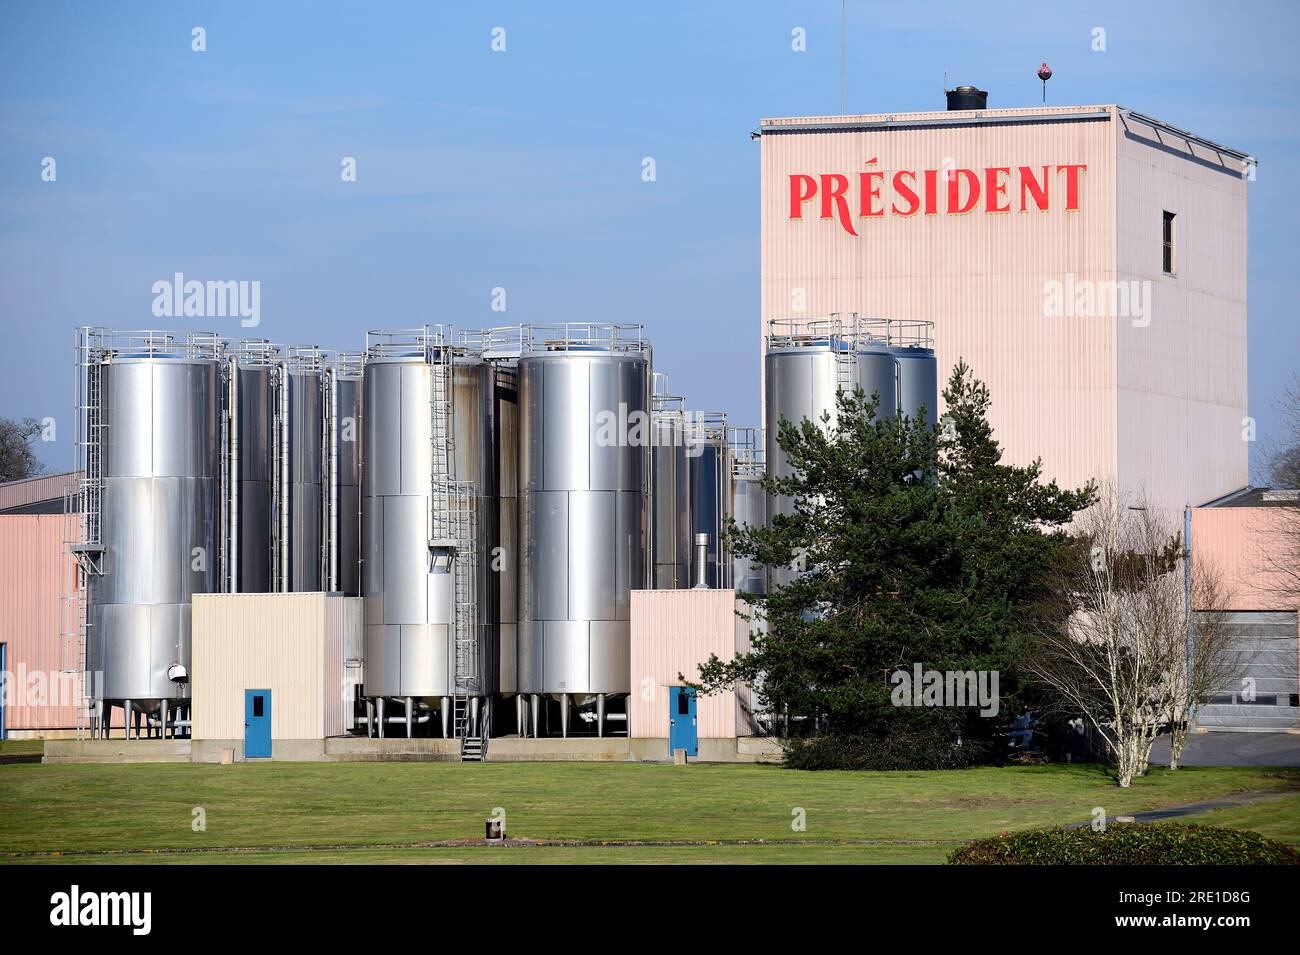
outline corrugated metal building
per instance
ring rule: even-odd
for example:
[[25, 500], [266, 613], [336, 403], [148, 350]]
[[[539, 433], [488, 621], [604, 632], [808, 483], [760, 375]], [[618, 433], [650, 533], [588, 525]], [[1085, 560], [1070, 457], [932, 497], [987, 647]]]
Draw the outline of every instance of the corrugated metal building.
[[233, 749], [235, 759], [243, 759], [246, 690], [266, 690], [270, 693], [272, 758], [309, 759], [323, 756], [325, 738], [344, 734], [347, 704], [344, 674], [346, 649], [358, 641], [348, 639], [347, 628], [360, 626], [360, 599], [322, 593], [278, 593], [274, 594], [206, 594], [194, 596], [192, 621], [193, 705], [193, 752], [195, 761], [219, 760], [223, 748]]
[[847, 312], [892, 319], [933, 321], [941, 387], [958, 359], [964, 359], [992, 391], [992, 422], [1010, 460], [1024, 464], [1041, 455], [1046, 475], [1072, 487], [1094, 477], [1145, 490], [1153, 500], [1177, 511], [1239, 489], [1247, 483], [1246, 404], [1247, 178], [1253, 159], [1116, 105], [766, 119], [761, 122], [761, 292], [763, 321]]
[[64, 544], [64, 521], [60, 514], [0, 515], [0, 657], [0, 670], [6, 671], [3, 722], [6, 735], [25, 737], [60, 735], [75, 730], [78, 686], [75, 645], [63, 638], [65, 615], [70, 610], [64, 598], [73, 593], [75, 565]]
[[1197, 725], [1212, 729], [1238, 729], [1271, 730], [1300, 728], [1300, 593], [1296, 593], [1294, 577], [1277, 573], [1278, 562], [1294, 554], [1298, 542], [1286, 538], [1300, 536], [1300, 505], [1296, 493], [1249, 489], [1192, 511], [1191, 542], [1197, 562], [1218, 575], [1226, 601], [1221, 609], [1229, 611], [1228, 625], [1243, 655], [1243, 677], [1251, 679], [1251, 693], [1244, 692], [1245, 686], [1230, 688], [1198, 712]]
[[[735, 590], [682, 589], [676, 590], [633, 590], [631, 596], [631, 693], [628, 703], [629, 737], [669, 738], [669, 687], [684, 685], [681, 678], [698, 679], [697, 665], [706, 663], [713, 654], [726, 661], [749, 649], [749, 622], [736, 613], [745, 607], [737, 602]], [[745, 686], [732, 691], [722, 691], [698, 699], [697, 732], [700, 739], [730, 739], [754, 734], [751, 691]]]

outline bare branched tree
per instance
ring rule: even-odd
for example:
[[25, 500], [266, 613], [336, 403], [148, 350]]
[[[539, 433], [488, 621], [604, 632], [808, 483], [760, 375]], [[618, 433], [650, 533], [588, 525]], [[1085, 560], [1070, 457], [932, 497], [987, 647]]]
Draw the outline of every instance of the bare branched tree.
[[32, 476], [40, 472], [41, 466], [33, 447], [33, 441], [41, 431], [41, 424], [31, 417], [19, 420], [0, 418], [0, 482], [14, 481]]
[[1027, 668], [1056, 693], [1063, 710], [1087, 721], [1100, 736], [1115, 764], [1118, 784], [1125, 788], [1146, 771], [1155, 739], [1165, 727], [1176, 733], [1175, 766], [1191, 726], [1188, 701], [1210, 695], [1235, 674], [1236, 657], [1221, 653], [1228, 636], [1221, 612], [1224, 605], [1216, 577], [1204, 568], [1201, 603], [1207, 612], [1196, 619], [1198, 640], [1193, 640], [1189, 670], [1189, 617], [1182, 538], [1176, 523], [1141, 497], [1135, 502], [1113, 489], [1102, 489], [1099, 503], [1082, 516], [1070, 557], [1057, 570], [1053, 598], [1033, 636]]
[[1277, 609], [1300, 609], [1300, 495], [1293, 495], [1288, 502], [1284, 492], [1300, 490], [1300, 374], [1296, 375], [1292, 385], [1276, 404], [1282, 422], [1278, 434], [1265, 448], [1268, 459], [1268, 479], [1276, 492], [1268, 507], [1261, 510], [1250, 530], [1256, 542], [1261, 573], [1259, 588], [1271, 597]]

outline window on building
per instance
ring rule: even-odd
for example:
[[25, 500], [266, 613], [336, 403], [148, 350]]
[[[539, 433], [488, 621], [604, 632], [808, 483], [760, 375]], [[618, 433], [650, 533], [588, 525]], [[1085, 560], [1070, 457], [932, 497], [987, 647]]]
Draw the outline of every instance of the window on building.
[[1175, 251], [1175, 214], [1168, 211], [1163, 211], [1163, 272], [1171, 275], [1175, 273], [1176, 262]]

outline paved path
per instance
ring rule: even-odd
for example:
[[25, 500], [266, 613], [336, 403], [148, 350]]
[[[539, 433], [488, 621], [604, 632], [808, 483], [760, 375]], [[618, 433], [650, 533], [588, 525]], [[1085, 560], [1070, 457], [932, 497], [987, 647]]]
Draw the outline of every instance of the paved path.
[[[1300, 734], [1271, 733], [1213, 732], [1192, 734], [1184, 749], [1182, 764], [1192, 766], [1300, 766]], [[1169, 737], [1163, 736], [1157, 740], [1152, 753], [1153, 764], [1168, 766], [1169, 760]]]
[[[1230, 809], [1263, 802], [1268, 802], [1300, 795], [1300, 789], [1288, 789], [1286, 790], [1254, 790], [1228, 795], [1215, 800], [1155, 810], [1145, 811], [1107, 818], [1107, 824], [1122, 822], [1150, 823], [1170, 820], [1221, 809]], [[1075, 829], [1090, 825], [1092, 823], [1076, 823], [1064, 826], [1065, 829]]]

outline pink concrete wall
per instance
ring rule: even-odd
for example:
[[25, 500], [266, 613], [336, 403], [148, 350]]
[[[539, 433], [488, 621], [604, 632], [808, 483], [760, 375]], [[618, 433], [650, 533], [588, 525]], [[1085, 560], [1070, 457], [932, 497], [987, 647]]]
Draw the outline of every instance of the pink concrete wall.
[[1280, 542], [1280, 535], [1293, 528], [1298, 518], [1293, 510], [1276, 507], [1193, 508], [1191, 536], [1194, 561], [1208, 563], [1219, 574], [1228, 603], [1224, 609], [1235, 611], [1277, 611], [1300, 610], [1296, 602], [1278, 593], [1278, 581], [1271, 576], [1270, 568], [1277, 555], [1288, 552]]
[[[1246, 484], [1246, 445], [1229, 441], [1228, 424], [1238, 437], [1245, 391], [1244, 336], [1245, 190], [1241, 182], [1139, 143], [1116, 146], [1120, 128], [1114, 106], [982, 111], [987, 118], [1050, 114], [1062, 121], [928, 126], [907, 125], [922, 119], [952, 119], [952, 113], [933, 113], [764, 120], [761, 164], [761, 253], [763, 330], [768, 320], [853, 311], [869, 316], [934, 321], [941, 388], [957, 359], [964, 358], [992, 392], [991, 420], [1010, 461], [1024, 464], [1041, 455], [1046, 476], [1074, 486], [1094, 477], [1142, 487], [1159, 503], [1180, 512], [1189, 493], [1200, 504]], [[885, 171], [887, 183], [898, 170], [1064, 165], [1084, 163], [1077, 211], [1066, 211], [1061, 179], [1053, 177], [1049, 208], [1020, 211], [1019, 192], [1012, 190], [1012, 211], [903, 216], [860, 217], [854, 195], [856, 237], [835, 218], [822, 219], [816, 200], [805, 205], [802, 219], [790, 216], [790, 176]], [[1155, 279], [1160, 269], [1160, 190], [1174, 190], [1184, 227], [1182, 292], [1155, 288], [1160, 324], [1141, 336], [1126, 317], [1050, 317], [1045, 307], [1045, 283], [1072, 280], [1109, 283], [1121, 276]], [[887, 129], [816, 130], [818, 125], [887, 122]], [[1192, 365], [1181, 362], [1191, 340]], [[771, 134], [774, 127], [806, 130]]]
[[[716, 654], [725, 661], [748, 649], [748, 626], [736, 613], [737, 603], [734, 590], [664, 590], [631, 592], [631, 694], [629, 698], [629, 736], [667, 738], [669, 734], [669, 686], [682, 686], [679, 673], [690, 679], [698, 678], [697, 666]], [[743, 688], [737, 692], [724, 692], [699, 698], [697, 705], [697, 729], [699, 738], [730, 738], [751, 733], [747, 711], [750, 704], [749, 691]]]
[[[9, 731], [73, 729], [76, 725], [76, 683], [63, 672], [79, 668], [74, 646], [63, 638], [64, 595], [72, 593], [75, 565], [64, 544], [64, 524], [62, 515], [27, 515], [19, 516], [0, 516], [0, 642], [6, 643], [6, 663], [10, 684], [6, 709], [6, 721]], [[26, 687], [19, 681], [24, 674], [44, 682], [46, 702], [42, 703], [27, 689], [38, 684], [30, 681]]]

